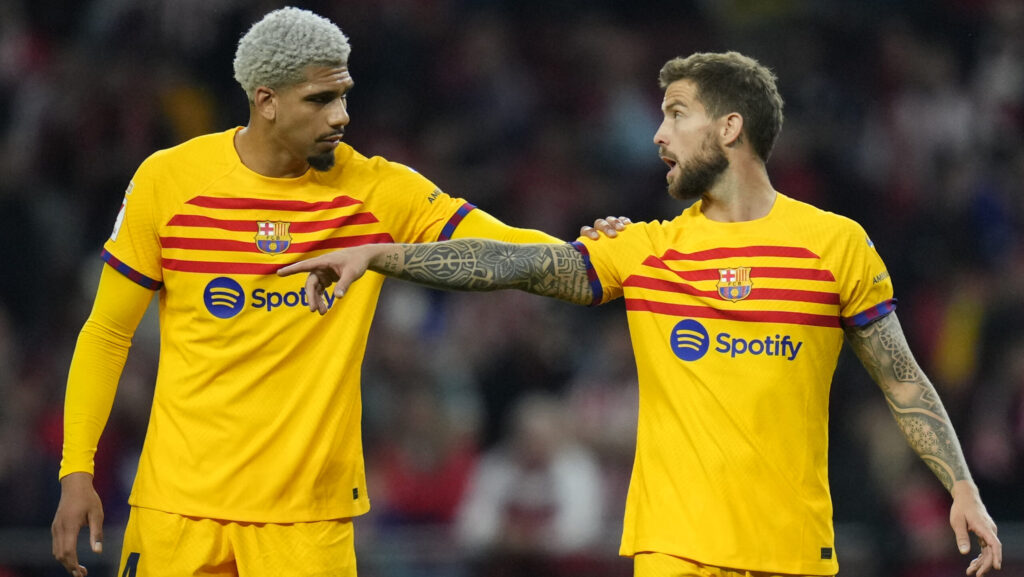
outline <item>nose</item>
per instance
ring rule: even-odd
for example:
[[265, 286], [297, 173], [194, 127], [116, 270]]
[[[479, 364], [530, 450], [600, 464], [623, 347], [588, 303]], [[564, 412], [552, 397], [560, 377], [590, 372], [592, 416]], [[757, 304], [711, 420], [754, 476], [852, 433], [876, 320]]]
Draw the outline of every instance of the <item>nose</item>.
[[331, 127], [336, 128], [347, 126], [350, 120], [350, 118], [347, 112], [347, 101], [343, 98], [338, 98], [331, 103], [328, 110], [327, 121]]
[[667, 139], [667, 131], [666, 126], [667, 122], [663, 121], [654, 135], [653, 140], [654, 144], [660, 147], [662, 146], [666, 146], [668, 142]]

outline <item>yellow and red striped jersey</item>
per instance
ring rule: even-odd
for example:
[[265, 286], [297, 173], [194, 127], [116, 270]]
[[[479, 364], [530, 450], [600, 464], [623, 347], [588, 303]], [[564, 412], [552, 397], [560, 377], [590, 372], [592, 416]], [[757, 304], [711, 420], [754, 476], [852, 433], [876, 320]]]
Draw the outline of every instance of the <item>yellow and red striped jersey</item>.
[[328, 172], [309, 171], [298, 178], [267, 178], [242, 165], [233, 145], [234, 130], [197, 138], [149, 157], [134, 175], [112, 235], [102, 251], [106, 262], [140, 284], [159, 291], [160, 361], [151, 416], [130, 504], [187, 515], [242, 521], [286, 523], [348, 517], [364, 513], [368, 508], [361, 440], [360, 367], [383, 276], [371, 273], [353, 286], [341, 302], [328, 293], [332, 313], [322, 317], [306, 310], [305, 276], [278, 278], [275, 273], [281, 266], [337, 248], [379, 242], [421, 242], [447, 239], [473, 206], [439, 191], [430, 181], [407, 167], [378, 158], [366, 158], [343, 143], [336, 150], [336, 166]]
[[862, 325], [893, 310], [892, 285], [882, 261], [863, 229], [855, 222], [779, 194], [768, 216], [749, 222], [716, 222], [705, 218], [697, 202], [672, 221], [632, 224], [615, 239], [580, 239], [575, 245], [587, 259], [597, 304], [624, 296], [638, 372], [640, 395], [637, 449], [627, 503], [620, 553], [660, 552], [719, 566], [777, 573], [831, 575], [837, 572], [827, 466], [829, 389], [844, 338], [843, 325]]

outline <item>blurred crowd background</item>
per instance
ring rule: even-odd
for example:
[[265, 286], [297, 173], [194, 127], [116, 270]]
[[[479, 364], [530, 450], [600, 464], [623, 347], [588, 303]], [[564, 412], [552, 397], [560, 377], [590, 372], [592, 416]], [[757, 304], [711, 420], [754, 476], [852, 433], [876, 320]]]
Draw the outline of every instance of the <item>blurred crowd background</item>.
[[[637, 220], [671, 218], [683, 208], [664, 193], [664, 168], [650, 139], [660, 119], [657, 73], [664, 60], [696, 51], [740, 50], [776, 70], [788, 117], [768, 170], [777, 190], [862, 222], [890, 267], [908, 340], [945, 401], [982, 494], [1007, 546], [1004, 575], [1024, 575], [1024, 132], [1024, 3], [1019, 0], [680, 0], [675, 2], [539, 0], [349, 0], [293, 3], [334, 19], [351, 38], [354, 80], [346, 139], [360, 152], [410, 164], [452, 195], [464, 197], [513, 225], [539, 228], [569, 240], [597, 217], [622, 214]], [[615, 557], [635, 437], [636, 379], [622, 305], [586, 309], [519, 293], [443, 294], [390, 280], [385, 288], [364, 364], [364, 436], [374, 510], [356, 523], [361, 576], [631, 576], [631, 562]], [[152, 151], [247, 122], [246, 99], [231, 77], [235, 42], [253, 21], [282, 2], [234, 0], [1, 0], [0, 15], [0, 227], [9, 237], [0, 274], [0, 577], [63, 575], [51, 557], [48, 527], [57, 503], [63, 393], [69, 360], [101, 270], [100, 252], [135, 167]], [[945, 577], [965, 570], [948, 525], [949, 496], [907, 447], [875, 385], [847, 350], [833, 382], [830, 461], [839, 560], [845, 576]], [[79, 548], [91, 575], [113, 575], [130, 485], [148, 416], [159, 343], [153, 314], [139, 328], [97, 459], [96, 484], [106, 506], [107, 553], [98, 558]]]

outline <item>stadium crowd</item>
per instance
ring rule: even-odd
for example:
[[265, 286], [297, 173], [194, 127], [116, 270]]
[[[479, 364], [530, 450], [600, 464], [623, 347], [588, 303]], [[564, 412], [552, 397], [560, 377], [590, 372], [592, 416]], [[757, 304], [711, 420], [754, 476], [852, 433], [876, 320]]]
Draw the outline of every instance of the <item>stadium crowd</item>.
[[[889, 267], [908, 339], [945, 402], [987, 506], [1000, 527], [1024, 524], [1024, 177], [1024, 4], [1016, 0], [715, 2], [466, 0], [293, 2], [334, 19], [351, 38], [354, 89], [346, 138], [357, 150], [409, 164], [454, 196], [465, 196], [509, 224], [541, 229], [569, 241], [596, 217], [622, 214], [636, 221], [679, 211], [664, 191], [664, 168], [650, 139], [660, 121], [657, 69], [667, 58], [700, 50], [741, 50], [777, 71], [788, 117], [768, 169], [777, 190], [863, 223]], [[631, 565], [615, 558], [635, 438], [636, 377], [620, 302], [594, 312], [516, 292], [487, 295], [443, 293], [387, 282], [364, 364], [364, 440], [373, 510], [356, 529], [361, 575], [629, 575]], [[0, 532], [46, 528], [57, 506], [64, 384], [72, 350], [103, 264], [98, 257], [132, 173], [146, 155], [192, 137], [244, 123], [248, 112], [230, 69], [235, 44], [250, 22], [283, 2], [224, 0], [86, 1], [8, 0], [0, 4], [0, 227], [11, 235], [0, 284]], [[844, 354], [833, 382], [830, 461], [841, 567], [846, 575], [938, 576], [962, 574], [967, 561], [957, 556], [948, 522], [948, 495], [907, 446], [876, 387], [853, 356]], [[108, 527], [123, 526], [135, 463], [147, 422], [159, 342], [154, 317], [137, 333], [98, 458], [96, 484], [106, 506]], [[62, 575], [61, 566], [0, 558], [0, 577]], [[1004, 575], [1024, 574], [1024, 553], [1007, 542]]]

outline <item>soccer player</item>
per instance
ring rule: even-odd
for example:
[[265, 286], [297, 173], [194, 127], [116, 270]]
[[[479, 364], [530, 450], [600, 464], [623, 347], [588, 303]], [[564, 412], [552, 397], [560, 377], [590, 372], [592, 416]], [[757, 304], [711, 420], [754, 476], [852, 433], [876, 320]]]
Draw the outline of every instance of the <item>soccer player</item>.
[[[335, 252], [284, 268], [279, 274], [312, 271], [305, 284], [311, 308], [327, 313], [327, 298], [356, 296], [361, 283], [349, 285], [367, 269], [436, 287], [471, 290], [515, 288], [580, 304], [600, 304], [623, 296], [638, 370], [640, 399], [636, 456], [627, 500], [620, 554], [634, 557], [635, 574], [642, 577], [697, 576], [835, 575], [838, 571], [827, 470], [828, 399], [831, 379], [845, 337], [877, 384], [908, 442], [952, 495], [950, 519], [960, 553], [969, 553], [971, 531], [980, 543], [980, 555], [970, 563], [966, 574], [982, 575], [1001, 566], [1001, 542], [967, 467], [957, 437], [937, 393], [912, 356], [897, 318], [890, 277], [870, 238], [856, 222], [787, 197], [771, 186], [765, 165], [782, 124], [782, 104], [773, 73], [749, 57], [733, 52], [721, 54], [700, 53], [667, 62], [661, 70], [663, 120], [653, 139], [667, 167], [668, 193], [681, 201], [697, 201], [671, 220], [633, 224], [614, 239], [558, 245], [511, 245], [472, 239], [420, 245], [376, 245]], [[337, 281], [333, 294], [324, 289]]]
[[301, 285], [273, 274], [284, 264], [330, 249], [384, 241], [417, 242], [464, 237], [484, 237], [517, 242], [560, 242], [542, 232], [508, 227], [465, 201], [448, 196], [416, 171], [378, 157], [366, 158], [341, 141], [349, 121], [346, 98], [354, 83], [347, 66], [351, 46], [337, 25], [309, 11], [289, 7], [269, 13], [240, 39], [234, 62], [235, 77], [249, 98], [249, 125], [200, 137], [152, 155], [137, 169], [102, 255], [105, 262], [93, 309], [76, 345], [67, 385], [60, 502], [52, 526], [54, 556], [75, 577], [86, 576], [75, 547], [79, 530], [88, 523], [92, 550], [101, 551], [103, 509], [92, 483], [94, 453], [109, 414], [134, 332], [154, 294], [159, 294], [161, 349], [152, 412], [134, 486], [118, 575], [356, 575], [351, 520], [369, 509], [361, 442], [360, 366], [383, 276], [362, 284], [343, 301], [330, 303], [344, 310], [327, 321], [303, 313], [309, 297]]

